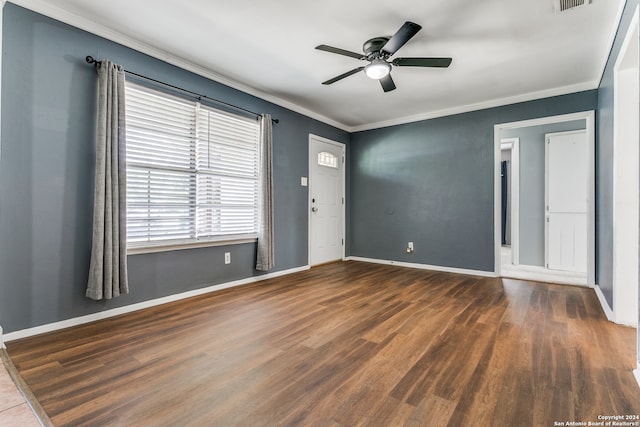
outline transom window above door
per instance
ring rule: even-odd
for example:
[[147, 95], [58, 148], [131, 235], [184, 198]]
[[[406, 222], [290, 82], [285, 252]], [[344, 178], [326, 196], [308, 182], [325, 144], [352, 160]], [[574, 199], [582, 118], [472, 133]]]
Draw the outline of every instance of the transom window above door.
[[333, 154], [329, 152], [322, 152], [318, 153], [318, 165], [333, 168], [338, 168], [338, 157]]

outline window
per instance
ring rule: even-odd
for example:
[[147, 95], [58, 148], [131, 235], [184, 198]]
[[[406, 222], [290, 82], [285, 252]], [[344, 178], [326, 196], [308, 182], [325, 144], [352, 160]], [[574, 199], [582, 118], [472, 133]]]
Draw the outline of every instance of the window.
[[338, 157], [333, 154], [329, 152], [321, 152], [319, 153], [318, 154], [318, 165], [328, 167], [334, 168], [338, 168]]
[[235, 115], [145, 87], [128, 81], [126, 85], [127, 185], [127, 240], [130, 248], [255, 237], [258, 219], [259, 139], [259, 125], [256, 120]]

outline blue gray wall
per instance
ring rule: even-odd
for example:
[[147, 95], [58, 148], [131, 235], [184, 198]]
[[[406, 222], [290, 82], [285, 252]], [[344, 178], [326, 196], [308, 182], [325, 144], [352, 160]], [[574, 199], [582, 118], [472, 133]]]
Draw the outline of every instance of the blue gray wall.
[[[307, 187], [300, 187], [300, 177], [308, 174], [308, 134], [312, 133], [344, 143], [350, 141], [348, 133], [249, 95], [185, 71], [122, 46], [8, 3], [4, 7], [3, 33], [2, 124], [0, 167], [0, 322], [6, 333], [224, 282], [254, 276], [255, 244], [238, 245], [129, 256], [130, 294], [107, 302], [95, 302], [83, 297], [89, 264], [93, 189], [96, 73], [84, 60], [86, 55], [110, 59], [132, 71], [255, 111], [269, 113], [281, 121], [274, 128], [275, 210], [275, 271], [307, 265]], [[224, 265], [223, 252], [231, 252], [232, 264]]]
[[[485, 271], [494, 271], [494, 125], [503, 123], [597, 109], [597, 94], [594, 90], [395, 126], [352, 134], [350, 146], [350, 216], [349, 254], [354, 256]], [[407, 254], [404, 250], [408, 241], [414, 241], [415, 249], [414, 254]]]
[[597, 124], [596, 159], [596, 222], [597, 226], [596, 243], [597, 263], [596, 281], [600, 288], [610, 307], [613, 307], [613, 132], [614, 110], [614, 67], [635, 10], [638, 5], [639, 0], [627, 0], [623, 14], [609, 58], [598, 89], [598, 107], [596, 120]]
[[504, 130], [500, 133], [502, 138], [511, 138], [518, 137], [520, 142], [520, 173], [519, 236], [519, 260], [521, 265], [544, 266], [545, 254], [545, 134], [550, 133], [582, 129], [586, 129], [586, 120], [578, 120], [566, 122]]

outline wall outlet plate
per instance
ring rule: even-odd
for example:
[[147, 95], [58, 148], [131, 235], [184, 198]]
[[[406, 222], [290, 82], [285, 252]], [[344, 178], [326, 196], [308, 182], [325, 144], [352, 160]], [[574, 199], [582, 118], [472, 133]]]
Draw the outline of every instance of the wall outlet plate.
[[410, 254], [414, 252], [414, 247], [413, 242], [408, 242], [406, 249], [406, 253]]
[[224, 260], [225, 264], [230, 264], [231, 262], [231, 257], [230, 252], [226, 252], [225, 255], [225, 256]]

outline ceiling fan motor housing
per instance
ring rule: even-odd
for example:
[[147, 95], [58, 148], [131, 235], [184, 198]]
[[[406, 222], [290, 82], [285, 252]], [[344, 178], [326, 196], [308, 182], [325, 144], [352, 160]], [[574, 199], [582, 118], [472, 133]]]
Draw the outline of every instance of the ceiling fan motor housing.
[[[376, 37], [366, 41], [363, 45], [363, 51], [367, 56], [368, 60], [372, 54], [379, 53], [381, 49], [385, 46], [389, 39], [388, 37]], [[381, 55], [375, 55], [375, 57], [379, 57]]]

